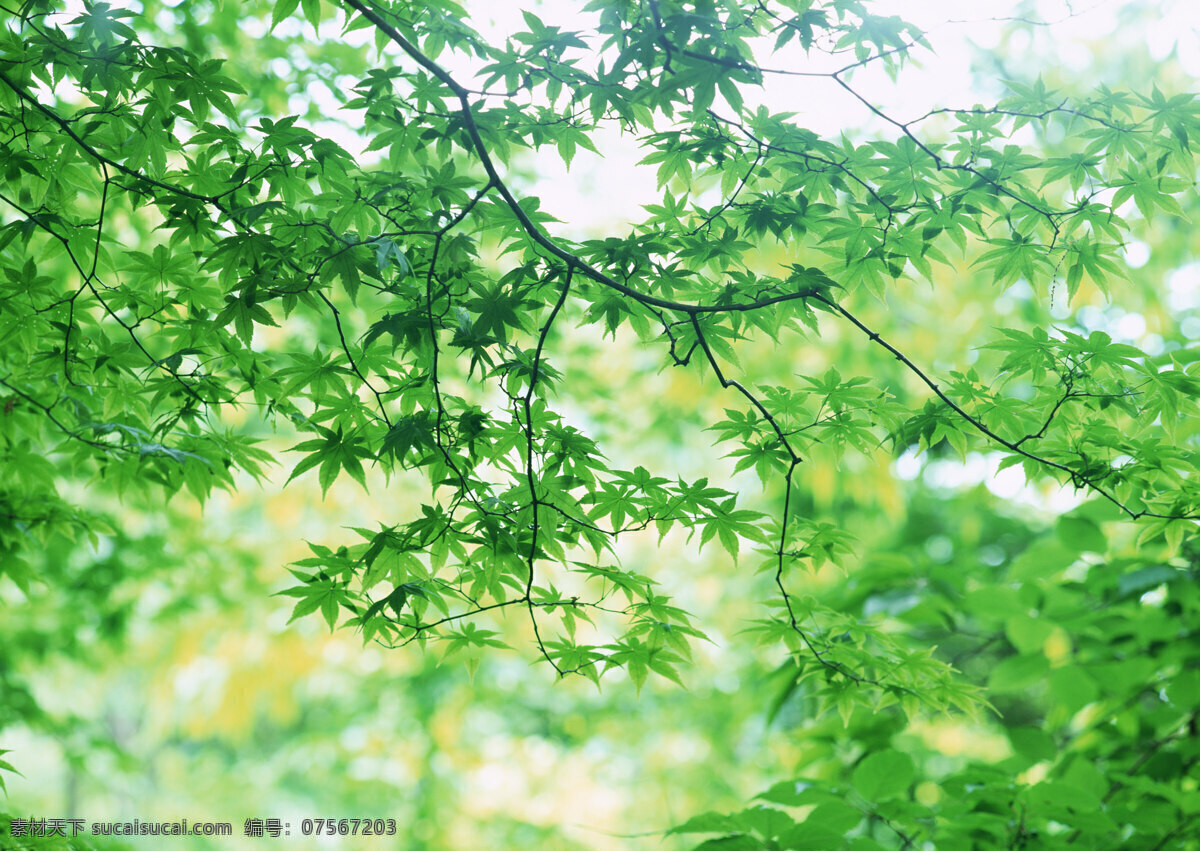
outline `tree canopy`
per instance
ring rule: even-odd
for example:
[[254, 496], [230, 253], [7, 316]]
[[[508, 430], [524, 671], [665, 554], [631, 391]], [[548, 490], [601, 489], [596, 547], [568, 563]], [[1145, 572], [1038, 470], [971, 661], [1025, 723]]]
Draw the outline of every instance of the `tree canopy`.
[[[701, 848], [1198, 848], [1200, 781], [1197, 103], [1173, 62], [1115, 50], [1092, 79], [1004, 53], [1051, 24], [1032, 10], [1001, 22], [988, 101], [899, 114], [876, 99], [887, 76], [900, 87], [939, 38], [862, 0], [596, 0], [524, 11], [506, 35], [450, 0], [0, 2], [0, 735], [7, 726], [70, 740], [87, 706], [51, 710], [39, 679], [58, 659], [118, 659], [180, 619], [286, 599], [288, 635], [352, 637], [361, 651], [442, 663], [407, 675], [433, 694], [461, 667], [478, 701], [529, 709], [487, 678], [494, 657], [526, 661], [542, 718], [653, 708], [638, 722], [654, 728], [683, 722], [716, 750], [714, 764], [738, 767], [734, 742], [713, 744], [753, 722], [789, 744], [766, 768], [736, 780], [631, 778], [633, 789], [679, 783], [684, 811], [642, 811], [636, 828]], [[235, 533], [252, 493], [285, 490], [327, 500], [337, 524], [303, 521], [327, 510], [294, 506], [291, 540], [307, 550], [280, 560], [274, 548]], [[654, 200], [615, 222], [553, 203], [555, 182], [592, 174], [594, 196], [637, 194], [604, 164], [635, 149]], [[103, 747], [132, 753], [119, 736], [65, 746], [77, 769]], [[217, 505], [228, 539], [204, 533], [195, 506]], [[15, 787], [24, 756], [0, 753], [0, 782]], [[827, 104], [850, 118], [830, 133], [807, 104]], [[493, 825], [492, 843], [529, 842], [520, 825]], [[404, 711], [419, 726], [436, 725], [437, 699]], [[328, 737], [351, 725], [353, 701], [324, 721]], [[1109, 13], [1125, 27], [1145, 11], [1126, 6]]]

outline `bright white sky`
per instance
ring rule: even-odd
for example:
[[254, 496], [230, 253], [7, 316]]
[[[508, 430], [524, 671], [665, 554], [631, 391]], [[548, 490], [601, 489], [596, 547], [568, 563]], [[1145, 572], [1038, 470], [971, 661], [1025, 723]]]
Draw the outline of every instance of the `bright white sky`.
[[[1004, 18], [1025, 7], [1024, 17], [1051, 24], [1015, 35], [1012, 53], [1053, 58], [1067, 68], [1084, 69], [1098, 62], [1092, 45], [1118, 37], [1120, 11], [1139, 6], [1155, 10], [1159, 19], [1125, 37], [1143, 38], [1153, 59], [1162, 60], [1175, 51], [1182, 70], [1200, 79], [1200, 0], [1032, 0], [1033, 9], [1018, 0], [870, 0], [873, 11], [896, 15], [924, 29], [934, 49], [915, 52], [916, 65], [906, 66], [897, 85], [889, 80], [878, 63], [855, 72], [854, 87], [897, 120], [910, 120], [935, 107], [995, 103], [997, 92], [981, 90], [979, 79], [970, 72], [981, 51], [996, 46], [1005, 27]], [[555, 155], [537, 158], [540, 181], [535, 191], [547, 211], [570, 223], [554, 230], [576, 238], [603, 229], [614, 230], [642, 217], [641, 205], [660, 201], [653, 166], [636, 166], [645, 152], [613, 132], [592, 137], [603, 154], [602, 158], [580, 149], [569, 173]], [[770, 76], [762, 92], [746, 91], [748, 103], [763, 102], [774, 111], [794, 112], [802, 125], [828, 138], [847, 128], [877, 130], [888, 137], [896, 133], [827, 79]], [[584, 31], [591, 23], [581, 11], [585, 0], [464, 0], [472, 26], [497, 43], [525, 27], [521, 9], [532, 8], [547, 24]], [[760, 57], [765, 66], [829, 72], [840, 66], [816, 56], [805, 67], [796, 65], [804, 57], [794, 42], [777, 55]], [[290, 105], [294, 112], [305, 113], [309, 97], [329, 116], [338, 115], [340, 106], [331, 89], [315, 82]], [[361, 153], [362, 142], [333, 121], [313, 129], [336, 140], [354, 154]], [[438, 60], [463, 83], [469, 83], [476, 63], [444, 54]], [[332, 20], [321, 30], [321, 37], [344, 38]], [[280, 25], [280, 30], [305, 27], [297, 17]], [[349, 40], [371, 40], [364, 30], [348, 35]], [[287, 63], [281, 59], [281, 74], [287, 74]]]
[[[996, 46], [1006, 23], [1002, 20], [1023, 5], [1015, 0], [872, 0], [873, 11], [897, 15], [925, 30], [934, 49], [915, 54], [921, 66], [906, 68], [896, 86], [877, 65], [858, 72], [852, 80], [856, 88], [898, 120], [908, 120], [936, 107], [994, 102], [995, 94], [980, 90], [970, 68], [981, 50]], [[656, 189], [655, 167], [635, 165], [645, 153], [614, 134], [595, 138], [604, 158], [580, 151], [569, 173], [553, 155], [537, 160], [542, 179], [537, 191], [544, 209], [571, 223], [559, 231], [578, 237], [599, 227], [614, 227], [641, 218], [641, 205], [658, 202], [662, 194]], [[1065, 67], [1086, 68], [1097, 60], [1088, 44], [1113, 37], [1119, 26], [1118, 11], [1137, 3], [1123, 0], [1038, 0], [1035, 11], [1024, 16], [1054, 24], [1037, 29], [1033, 36], [1018, 34], [1015, 47], [1039, 56], [1056, 56]], [[826, 136], [835, 136], [846, 127], [884, 127], [829, 80], [770, 77], [759, 98], [773, 110], [794, 112], [805, 127]], [[1135, 37], [1144, 38], [1154, 59], [1165, 59], [1175, 49], [1184, 71], [1200, 79], [1200, 3], [1195, 0], [1144, 0], [1157, 9], [1160, 19]], [[482, 0], [466, 0], [477, 30], [500, 39], [525, 27], [520, 13], [528, 4]], [[531, 6], [546, 23], [573, 30], [586, 28], [579, 11], [584, 3], [564, 0], [543, 0]], [[761, 59], [763, 65], [794, 68], [799, 51], [791, 44], [780, 57]], [[835, 70], [841, 63], [821, 66], [816, 60], [810, 70]]]
[[[1023, 7], [1026, 18], [1053, 23], [1016, 36], [1012, 49], [1040, 57], [1055, 56], [1063, 66], [1082, 70], [1098, 61], [1089, 45], [1112, 38], [1119, 27], [1119, 11], [1138, 6], [1155, 10], [1159, 19], [1131, 36], [1145, 40], [1153, 59], [1164, 59], [1174, 51], [1183, 70], [1200, 80], [1200, 0], [896, 0], [870, 0], [871, 10], [900, 17], [926, 30], [934, 52], [922, 50], [913, 55], [921, 64], [905, 68], [898, 85], [892, 83], [877, 64], [855, 73], [854, 86], [893, 117], [905, 121], [936, 107], [995, 102], [995, 92], [980, 91], [971, 69], [981, 50], [996, 46], [1006, 24], [1003, 20]], [[641, 205], [659, 200], [653, 167], [635, 166], [644, 153], [618, 136], [601, 134], [593, 139], [604, 154], [603, 159], [580, 149], [569, 175], [556, 156], [538, 158], [543, 179], [537, 189], [545, 209], [573, 223], [561, 232], [571, 237], [641, 218]], [[895, 134], [828, 80], [770, 77], [762, 93], [745, 92], [776, 111], [796, 112], [802, 125], [828, 138], [851, 126]], [[590, 23], [581, 11], [586, 0], [464, 0], [473, 27], [497, 42], [525, 27], [521, 11], [530, 7], [548, 24], [585, 31]], [[289, 106], [295, 113], [306, 113], [309, 98], [329, 116], [339, 115], [340, 104], [326, 84], [314, 83]], [[334, 139], [355, 154], [361, 153], [362, 142], [333, 120], [313, 129]], [[801, 53], [793, 42], [780, 56], [760, 58], [763, 65], [796, 69]], [[321, 27], [321, 37], [370, 42], [369, 33], [361, 30], [343, 37], [335, 21]], [[470, 82], [471, 66], [446, 54], [438, 59], [463, 82]], [[821, 65], [818, 56], [803, 70], [832, 71], [842, 63]], [[293, 27], [298, 34], [305, 26], [298, 15], [280, 25], [281, 31]], [[245, 21], [247, 32], [266, 31], [268, 20]], [[281, 76], [288, 73], [287, 61], [279, 59]]]

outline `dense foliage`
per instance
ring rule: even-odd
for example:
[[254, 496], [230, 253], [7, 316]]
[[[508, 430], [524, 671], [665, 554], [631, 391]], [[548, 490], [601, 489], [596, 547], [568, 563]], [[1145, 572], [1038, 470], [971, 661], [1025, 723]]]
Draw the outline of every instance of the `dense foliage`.
[[[291, 620], [316, 618], [396, 654], [428, 649], [473, 671], [508, 646], [560, 679], [625, 675], [638, 691], [675, 689], [710, 639], [682, 564], [719, 580], [723, 631], [745, 630], [743, 674], [769, 672], [740, 710], [786, 731], [798, 753], [748, 809], [729, 809], [730, 793], [689, 795], [694, 816], [671, 834], [715, 848], [1196, 848], [1200, 822], [1200, 681], [1196, 365], [1185, 310], [1171, 310], [1164, 278], [1188, 265], [1200, 113], [1192, 95], [1154, 86], [1056, 87], [1022, 69], [992, 106], [945, 105], [906, 121], [877, 106], [855, 81], [881, 68], [901, 80], [927, 36], [858, 0], [596, 0], [574, 13], [579, 30], [549, 24], [531, 10], [511, 38], [486, 38], [452, 1], [117, 4], [0, 3], [0, 466], [0, 570], [16, 588], [0, 657], [0, 723], [63, 731], [40, 707], [31, 671], [53, 654], [92, 653], [80, 628], [119, 642], [142, 597], [112, 607], [111, 589], [172, 571], [157, 558], [188, 534], [174, 504], [245, 490], [280, 463], [292, 488], [358, 482], [365, 507], [288, 567]], [[586, 234], [538, 195], [537, 169], [551, 156], [570, 166], [606, 146], [638, 146], [660, 195], [636, 222]], [[824, 136], [772, 102], [776, 81], [831, 88], [877, 129]], [[230, 567], [162, 579], [185, 606], [154, 611], [159, 629], [207, 594], [228, 608], [263, 589], [216, 583]], [[947, 720], [1000, 744], [943, 754], [931, 731]], [[1125, 262], [1135, 241], [1155, 259], [1139, 269]], [[188, 545], [220, 560], [220, 546], [193, 534]], [[1121, 316], [1140, 317], [1140, 332], [1119, 331]]]

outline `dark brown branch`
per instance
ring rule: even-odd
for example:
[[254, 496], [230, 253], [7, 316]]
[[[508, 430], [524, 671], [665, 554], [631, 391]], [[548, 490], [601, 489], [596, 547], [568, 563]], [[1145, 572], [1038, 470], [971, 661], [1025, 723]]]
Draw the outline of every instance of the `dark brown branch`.
[[1038, 455], [1022, 448], [1019, 443], [1011, 441], [993, 431], [980, 420], [955, 403], [925, 372], [900, 351], [842, 306], [825, 296], [817, 294], [813, 297], [850, 322], [866, 335], [868, 339], [888, 351], [933, 392], [947, 406], [977, 431], [1004, 448], [1046, 467], [1066, 473], [1077, 487], [1087, 487], [1111, 503], [1133, 520], [1145, 517], [1161, 519], [1200, 519], [1200, 514], [1165, 514], [1147, 510], [1135, 511], [1098, 483], [1069, 466]]
[[523, 395], [523, 406], [525, 419], [526, 445], [525, 474], [530, 494], [531, 522], [531, 538], [526, 562], [527, 576], [523, 599], [527, 606], [537, 645], [544, 658], [553, 666], [560, 677], [566, 673], [552, 658], [545, 647], [537, 621], [532, 595], [540, 525], [538, 511], [542, 502], [537, 492], [534, 466], [535, 448], [535, 431], [532, 419], [532, 400], [539, 377], [541, 360], [545, 342], [554, 323], [570, 292], [572, 280], [572, 270], [568, 266], [560, 293], [540, 331], [532, 363], [528, 387]]

